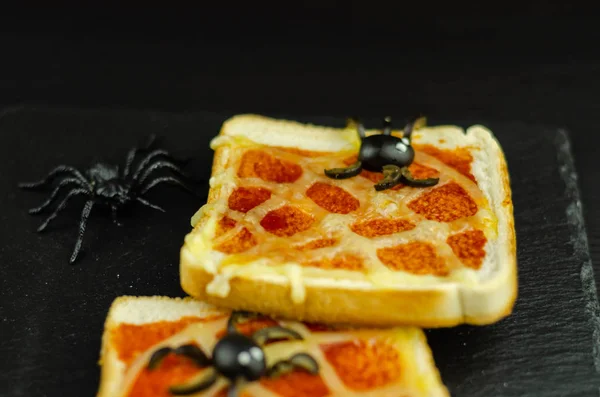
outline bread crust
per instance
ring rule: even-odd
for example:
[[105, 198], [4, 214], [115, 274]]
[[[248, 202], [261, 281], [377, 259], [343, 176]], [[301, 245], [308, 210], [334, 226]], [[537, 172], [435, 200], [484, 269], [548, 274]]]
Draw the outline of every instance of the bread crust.
[[[379, 325], [383, 326], [408, 325], [431, 328], [456, 326], [460, 324], [485, 325], [497, 322], [511, 314], [518, 294], [516, 247], [516, 235], [514, 227], [513, 208], [508, 168], [503, 151], [494, 136], [483, 126], [473, 126], [465, 132], [482, 140], [491, 159], [497, 166], [498, 186], [494, 186], [495, 203], [493, 210], [503, 231], [497, 242], [500, 271], [490, 279], [476, 285], [462, 285], [458, 283], [445, 283], [419, 288], [409, 285], [399, 285], [395, 288], [346, 288], [305, 285], [305, 299], [301, 304], [292, 301], [290, 285], [262, 279], [243, 276], [229, 280], [230, 290], [225, 298], [207, 294], [206, 288], [214, 277], [206, 268], [194, 262], [186, 242], [180, 251], [180, 280], [182, 288], [187, 294], [210, 303], [230, 309], [243, 309], [296, 320], [329, 323], [350, 323], [360, 325]], [[219, 135], [227, 134], [228, 123], [273, 122], [298, 126], [296, 122], [270, 119], [255, 115], [239, 115], [224, 123]], [[225, 148], [220, 147], [215, 150], [211, 176], [219, 174], [227, 163], [224, 153]], [[221, 200], [220, 189], [210, 189], [208, 204]], [[190, 234], [201, 231], [202, 223], [197, 223]]]
[[[321, 287], [305, 286], [306, 298], [300, 305], [291, 300], [291, 286], [244, 278], [235, 278], [230, 281], [230, 291], [225, 299], [205, 293], [206, 286], [213, 280], [213, 275], [200, 267], [186, 265], [185, 258], [181, 270], [181, 278], [182, 288], [190, 295], [215, 305], [228, 308], [266, 313], [292, 320], [328, 323], [342, 323], [379, 326], [412, 325], [427, 328], [450, 327], [466, 323], [474, 325], [485, 325], [494, 323], [511, 314], [516, 292], [510, 292], [506, 301], [496, 310], [478, 315], [466, 315], [462, 312], [457, 289], [402, 290], [348, 290], [331, 287]], [[516, 287], [506, 286], [515, 291]]]
[[118, 357], [115, 350], [110, 346], [110, 333], [117, 324], [114, 320], [114, 314], [116, 307], [128, 300], [133, 299], [133, 297], [117, 297], [112, 303], [107, 315], [104, 326], [104, 331], [102, 335], [100, 358], [98, 363], [102, 370], [100, 376], [100, 380], [99, 389], [97, 393], [97, 397], [110, 397], [116, 394], [118, 385], [121, 383], [123, 376]]

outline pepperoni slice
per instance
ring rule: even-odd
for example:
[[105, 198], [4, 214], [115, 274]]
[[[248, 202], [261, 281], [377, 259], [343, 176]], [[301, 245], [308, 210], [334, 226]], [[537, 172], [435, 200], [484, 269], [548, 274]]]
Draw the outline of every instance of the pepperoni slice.
[[416, 145], [414, 150], [419, 150], [432, 156], [466, 176], [473, 181], [476, 181], [471, 172], [471, 166], [473, 158], [469, 150], [465, 148], [460, 148], [452, 150], [444, 150], [431, 145]]
[[223, 216], [219, 221], [217, 224], [215, 232], [215, 237], [218, 237], [222, 235], [228, 231], [234, 228], [236, 224], [236, 221], [232, 219], [227, 216]]
[[280, 237], [288, 237], [300, 232], [307, 230], [314, 223], [314, 217], [295, 207], [288, 205], [283, 206], [267, 213], [260, 222], [261, 226], [268, 232]]
[[265, 188], [259, 187], [238, 187], [230, 194], [228, 201], [228, 205], [230, 209], [244, 213], [246, 213], [271, 198], [271, 191]]
[[486, 253], [484, 247], [487, 241], [487, 239], [481, 230], [474, 230], [452, 235], [448, 237], [447, 242], [452, 249], [454, 253], [461, 261], [466, 266], [476, 270], [480, 268]]
[[367, 341], [361, 340], [343, 342], [326, 345], [321, 347], [326, 358], [334, 368], [338, 376], [347, 387], [357, 391], [365, 391], [384, 386], [400, 379], [402, 369], [399, 362], [399, 353], [393, 346], [376, 339]]
[[238, 177], [242, 178], [257, 177], [266, 181], [281, 183], [290, 183], [294, 182], [301, 177], [303, 171], [299, 165], [289, 161], [277, 158], [262, 150], [248, 150], [243, 154], [238, 171]]
[[423, 194], [409, 203], [408, 208], [418, 214], [423, 215], [426, 219], [441, 222], [451, 222], [461, 218], [475, 215], [478, 210], [476, 203], [464, 189], [458, 184], [453, 181], [442, 186], [433, 189]]
[[401, 270], [420, 275], [431, 274], [439, 276], [446, 276], [449, 271], [443, 260], [437, 256], [434, 246], [428, 243], [418, 242], [398, 245], [393, 247], [381, 248], [377, 250], [377, 255], [383, 264], [394, 270]]
[[408, 220], [398, 219], [378, 218], [376, 219], [353, 223], [350, 227], [353, 232], [362, 236], [369, 238], [392, 234], [414, 229], [416, 225]]
[[[235, 235], [225, 241], [218, 244], [213, 248], [216, 250], [228, 254], [234, 254], [243, 252], [251, 248], [257, 244], [257, 241], [254, 235], [245, 227]], [[236, 226], [236, 221], [224, 215], [218, 222], [215, 232], [215, 237], [219, 237]]]
[[345, 190], [337, 186], [319, 182], [312, 184], [306, 192], [306, 195], [319, 206], [332, 213], [345, 214], [357, 210], [360, 206], [360, 201]]

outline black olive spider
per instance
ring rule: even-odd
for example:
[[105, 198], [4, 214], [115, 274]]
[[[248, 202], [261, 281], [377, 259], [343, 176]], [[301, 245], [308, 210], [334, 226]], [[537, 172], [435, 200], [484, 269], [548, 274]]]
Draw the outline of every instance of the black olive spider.
[[[60, 165], [54, 168], [43, 180], [29, 183], [20, 183], [19, 187], [25, 189], [32, 189], [53, 187], [50, 197], [39, 206], [29, 210], [29, 214], [39, 214], [50, 208], [65, 191], [66, 193], [54, 210], [38, 228], [38, 232], [44, 231], [50, 223], [66, 206], [70, 199], [77, 196], [86, 196], [87, 200], [81, 213], [77, 239], [69, 261], [72, 265], [79, 255], [88, 218], [94, 205], [98, 204], [110, 207], [113, 221], [116, 225], [121, 225], [117, 218], [117, 212], [127, 205], [136, 202], [156, 210], [164, 212], [162, 208], [141, 197], [157, 185], [164, 183], [172, 183], [193, 192], [192, 188], [183, 180], [186, 176], [177, 163], [183, 163], [176, 160], [165, 150], [160, 149], [150, 150], [156, 138], [153, 134], [144, 149], [135, 147], [129, 150], [122, 173], [120, 173], [119, 166], [101, 163], [97, 163], [93, 165], [83, 173], [72, 166]], [[157, 177], [155, 171], [165, 169], [173, 171], [175, 175], [161, 176]], [[148, 152], [134, 169], [134, 163], [136, 156], [141, 151]]]
[[380, 191], [389, 189], [401, 183], [414, 187], [428, 187], [437, 185], [439, 178], [413, 179], [408, 167], [414, 161], [415, 153], [411, 143], [411, 135], [414, 129], [421, 127], [425, 124], [425, 118], [418, 118], [405, 126], [402, 139], [391, 135], [391, 117], [385, 117], [383, 124], [383, 134], [366, 136], [364, 125], [355, 119], [350, 119], [350, 124], [356, 126], [361, 142], [357, 162], [346, 168], [325, 169], [325, 175], [334, 179], [344, 179], [356, 176], [364, 169], [370, 171], [383, 173], [384, 177], [379, 183], [375, 184], [375, 190]]
[[201, 368], [210, 367], [183, 384], [170, 386], [168, 391], [174, 395], [185, 395], [194, 394], [207, 389], [213, 385], [221, 375], [230, 381], [226, 397], [236, 397], [245, 383], [252, 382], [264, 377], [277, 377], [297, 369], [305, 371], [311, 374], [318, 374], [319, 366], [316, 360], [307, 353], [296, 353], [287, 359], [278, 361], [268, 368], [262, 346], [269, 341], [278, 340], [303, 340], [302, 336], [293, 330], [279, 326], [273, 326], [261, 329], [248, 336], [238, 332], [236, 326], [243, 318], [259, 317], [259, 314], [242, 311], [233, 311], [227, 323], [227, 332], [214, 346], [211, 357], [207, 356], [199, 347], [193, 344], [185, 344], [176, 348], [164, 347], [155, 351], [150, 358], [147, 365], [148, 370], [155, 370], [169, 353], [185, 356]]

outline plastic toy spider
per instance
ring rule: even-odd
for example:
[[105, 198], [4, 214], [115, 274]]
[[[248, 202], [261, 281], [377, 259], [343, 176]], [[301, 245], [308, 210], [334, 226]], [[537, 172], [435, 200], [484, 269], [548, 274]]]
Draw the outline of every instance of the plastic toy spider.
[[[160, 149], [151, 151], [133, 168], [134, 161], [137, 154], [140, 150], [149, 151], [155, 140], [155, 136], [151, 136], [145, 149], [133, 148], [128, 152], [123, 172], [119, 173], [119, 166], [99, 163], [93, 165], [83, 173], [73, 167], [66, 165], [60, 165], [54, 168], [43, 180], [30, 183], [22, 183], [18, 186], [25, 189], [45, 188], [55, 186], [49, 198], [39, 206], [29, 210], [29, 214], [39, 214], [50, 208], [57, 200], [62, 193], [67, 193], [36, 231], [40, 232], [44, 231], [50, 223], [66, 206], [70, 199], [77, 196], [85, 196], [87, 200], [81, 214], [78, 235], [70, 260], [71, 265], [75, 262], [80, 252], [88, 218], [94, 205], [104, 205], [110, 207], [113, 221], [117, 225], [121, 225], [117, 219], [117, 212], [124, 207], [134, 202], [164, 212], [162, 208], [150, 202], [141, 196], [156, 186], [163, 183], [170, 183], [178, 185], [192, 192], [192, 189], [180, 178], [186, 176], [167, 151]], [[155, 172], [162, 169], [171, 169], [176, 175], [156, 177]]]
[[292, 371], [298, 369], [314, 374], [319, 373], [319, 365], [311, 356], [305, 353], [298, 353], [285, 360], [278, 361], [268, 368], [266, 364], [265, 354], [261, 346], [270, 341], [286, 339], [290, 340], [303, 340], [302, 336], [293, 330], [278, 326], [274, 326], [261, 329], [249, 336], [239, 333], [236, 328], [236, 324], [243, 318], [256, 317], [260, 315], [243, 311], [234, 311], [229, 318], [226, 335], [219, 340], [214, 347], [210, 359], [198, 346], [191, 344], [182, 345], [176, 348], [164, 347], [155, 351], [149, 360], [147, 367], [150, 371], [156, 369], [167, 355], [171, 353], [184, 356], [190, 359], [201, 368], [210, 367], [184, 384], [170, 386], [169, 393], [176, 395], [189, 395], [205, 390], [212, 386], [221, 375], [230, 381], [227, 397], [236, 397], [245, 383], [256, 381], [262, 377], [276, 377]]
[[414, 129], [421, 127], [425, 124], [425, 118], [419, 118], [405, 126], [402, 139], [391, 135], [391, 117], [385, 117], [383, 125], [383, 133], [379, 135], [372, 135], [367, 137], [363, 124], [351, 118], [351, 123], [355, 124], [361, 140], [361, 144], [357, 162], [346, 168], [337, 168], [325, 170], [327, 176], [334, 179], [344, 179], [353, 177], [360, 174], [363, 169], [370, 171], [383, 173], [384, 178], [374, 186], [377, 191], [389, 189], [401, 183], [414, 187], [427, 187], [437, 185], [439, 178], [413, 179], [408, 167], [414, 160], [415, 153], [411, 143], [411, 135]]

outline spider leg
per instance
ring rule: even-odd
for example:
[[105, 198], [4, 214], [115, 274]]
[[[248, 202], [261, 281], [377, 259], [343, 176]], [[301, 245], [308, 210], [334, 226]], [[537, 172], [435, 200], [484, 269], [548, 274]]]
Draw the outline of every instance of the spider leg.
[[152, 370], [158, 368], [158, 367], [162, 362], [166, 356], [172, 352], [173, 352], [173, 349], [169, 347], [164, 347], [155, 351], [151, 356], [147, 365], [147, 369]]
[[357, 117], [352, 117], [348, 119], [348, 126], [353, 126], [356, 128], [360, 138], [362, 139], [366, 138], [366, 132], [364, 126]]
[[187, 357], [200, 367], [204, 367], [210, 364], [211, 360], [206, 355], [198, 346], [191, 344], [186, 344], [174, 349], [170, 347], [164, 347], [157, 350], [151, 355], [147, 365], [147, 369], [152, 370], [157, 368], [168, 354], [172, 353]]
[[58, 196], [62, 188], [70, 184], [75, 184], [83, 188], [87, 187], [78, 179], [76, 178], [66, 178], [60, 181], [60, 182], [50, 195], [50, 197], [39, 206], [31, 209], [29, 211], [30, 214], [37, 214], [41, 212], [51, 205]]
[[71, 265], [75, 262], [80, 251], [83, 239], [84, 234], [89, 216], [94, 203], [92, 199], [91, 199], [86, 202], [83, 211], [82, 209], [81, 219], [79, 227], [78, 236], [75, 246], [69, 261]]
[[185, 395], [194, 394], [207, 389], [213, 385], [219, 377], [217, 371], [212, 368], [208, 368], [208, 369], [193, 377], [188, 381], [182, 384], [169, 387], [170, 393], [176, 395]]
[[161, 207], [150, 202], [140, 197], [136, 197], [136, 201], [137, 201], [146, 206], [159, 211], [164, 212], [166, 211]]
[[325, 175], [333, 179], [345, 179], [353, 177], [360, 174], [362, 170], [362, 162], [358, 161], [350, 166], [346, 168], [339, 168], [327, 169], [324, 171]]
[[412, 132], [417, 129], [423, 128], [426, 124], [427, 122], [425, 117], [417, 117], [411, 122], [407, 123], [404, 129], [403, 134], [403, 138], [411, 139]]
[[89, 194], [88, 190], [79, 188], [78, 189], [74, 189], [69, 192], [54, 211], [53, 213], [49, 215], [45, 221], [38, 227], [37, 232], [41, 232], [46, 229], [48, 225], [65, 207], [69, 199], [75, 196], [83, 194]]
[[80, 171], [79, 171], [73, 167], [64, 165], [56, 166], [44, 179], [35, 182], [31, 182], [19, 183], [18, 187], [25, 189], [32, 189], [42, 187], [53, 181], [54, 178], [62, 174], [71, 176], [78, 179], [87, 185], [89, 185], [89, 183]]
[[211, 363], [211, 359], [197, 346], [192, 344], [187, 344], [179, 347], [173, 350], [174, 353], [178, 355], [182, 355], [190, 359], [195, 362], [198, 366], [203, 367], [208, 365]]
[[436, 185], [439, 181], [439, 178], [414, 179], [408, 167], [403, 167], [401, 170], [401, 175], [403, 180], [402, 182], [408, 186], [415, 187], [428, 187]]
[[138, 184], [143, 185], [147, 178], [153, 171], [158, 170], [164, 168], [170, 169], [176, 173], [181, 177], [188, 179], [190, 179], [188, 175], [178, 166], [170, 161], [160, 160], [155, 162], [146, 168], [145, 172], [140, 176]]
[[[127, 155], [126, 160], [124, 171], [124, 176], [127, 177], [131, 171], [131, 167], [134, 161], [137, 152], [141, 150], [140, 148], [135, 147], [131, 149], [130, 149]], [[143, 150], [148, 150], [153, 145], [156, 140], [156, 136], [155, 134], [151, 134], [145, 147]]]
[[139, 180], [141, 174], [150, 164], [153, 160], [161, 156], [173, 162], [177, 162], [177, 160], [172, 157], [168, 151], [162, 149], [158, 149], [149, 153], [138, 165], [132, 177], [133, 180]]
[[184, 182], [172, 176], [167, 176], [163, 177], [160, 177], [153, 180], [147, 185], [143, 188], [140, 194], [142, 195], [144, 194], [154, 187], [162, 183], [171, 183], [179, 186], [195, 194], [196, 192]]
[[232, 382], [229, 387], [227, 393], [227, 397], [239, 397], [239, 391], [242, 387], [245, 382], [243, 378], [238, 378]]
[[[167, 356], [171, 353], [184, 356], [190, 359], [201, 368], [210, 365], [211, 361], [206, 355], [198, 346], [191, 344], [186, 344], [174, 349], [170, 347], [164, 347], [157, 350], [153, 353], [147, 365], [147, 370], [153, 370], [157, 368]], [[208, 388], [214, 384], [218, 377], [218, 372], [211, 367], [182, 384], [171, 386], [168, 391], [175, 395], [183, 395], [194, 394]]]
[[285, 339], [289, 340], [294, 339], [299, 340], [303, 340], [303, 337], [297, 332], [293, 330], [279, 326], [272, 326], [270, 327], [263, 328], [253, 333], [252, 338], [258, 345], [263, 345], [270, 340], [277, 339]]
[[126, 160], [124, 169], [123, 176], [126, 177], [129, 175], [131, 168], [132, 165], [138, 150], [140, 149], [136, 148], [133, 148], [131, 149], [130, 149], [126, 157]]
[[237, 332], [236, 327], [237, 324], [246, 319], [256, 318], [263, 317], [262, 315], [255, 313], [241, 310], [237, 310], [232, 312], [228, 320], [227, 327], [227, 333], [233, 333]]
[[394, 165], [387, 165], [383, 167], [383, 172], [384, 178], [378, 183], [375, 186], [376, 191], [382, 191], [393, 187], [400, 183], [402, 178], [401, 169]]
[[391, 121], [391, 117], [388, 116], [384, 118], [383, 125], [383, 135], [391, 135], [392, 130]]
[[281, 360], [273, 364], [267, 371], [266, 376], [271, 378], [280, 376], [290, 372], [296, 369], [300, 369], [314, 375], [319, 372], [319, 364], [313, 357], [305, 353], [298, 353], [285, 360]]

